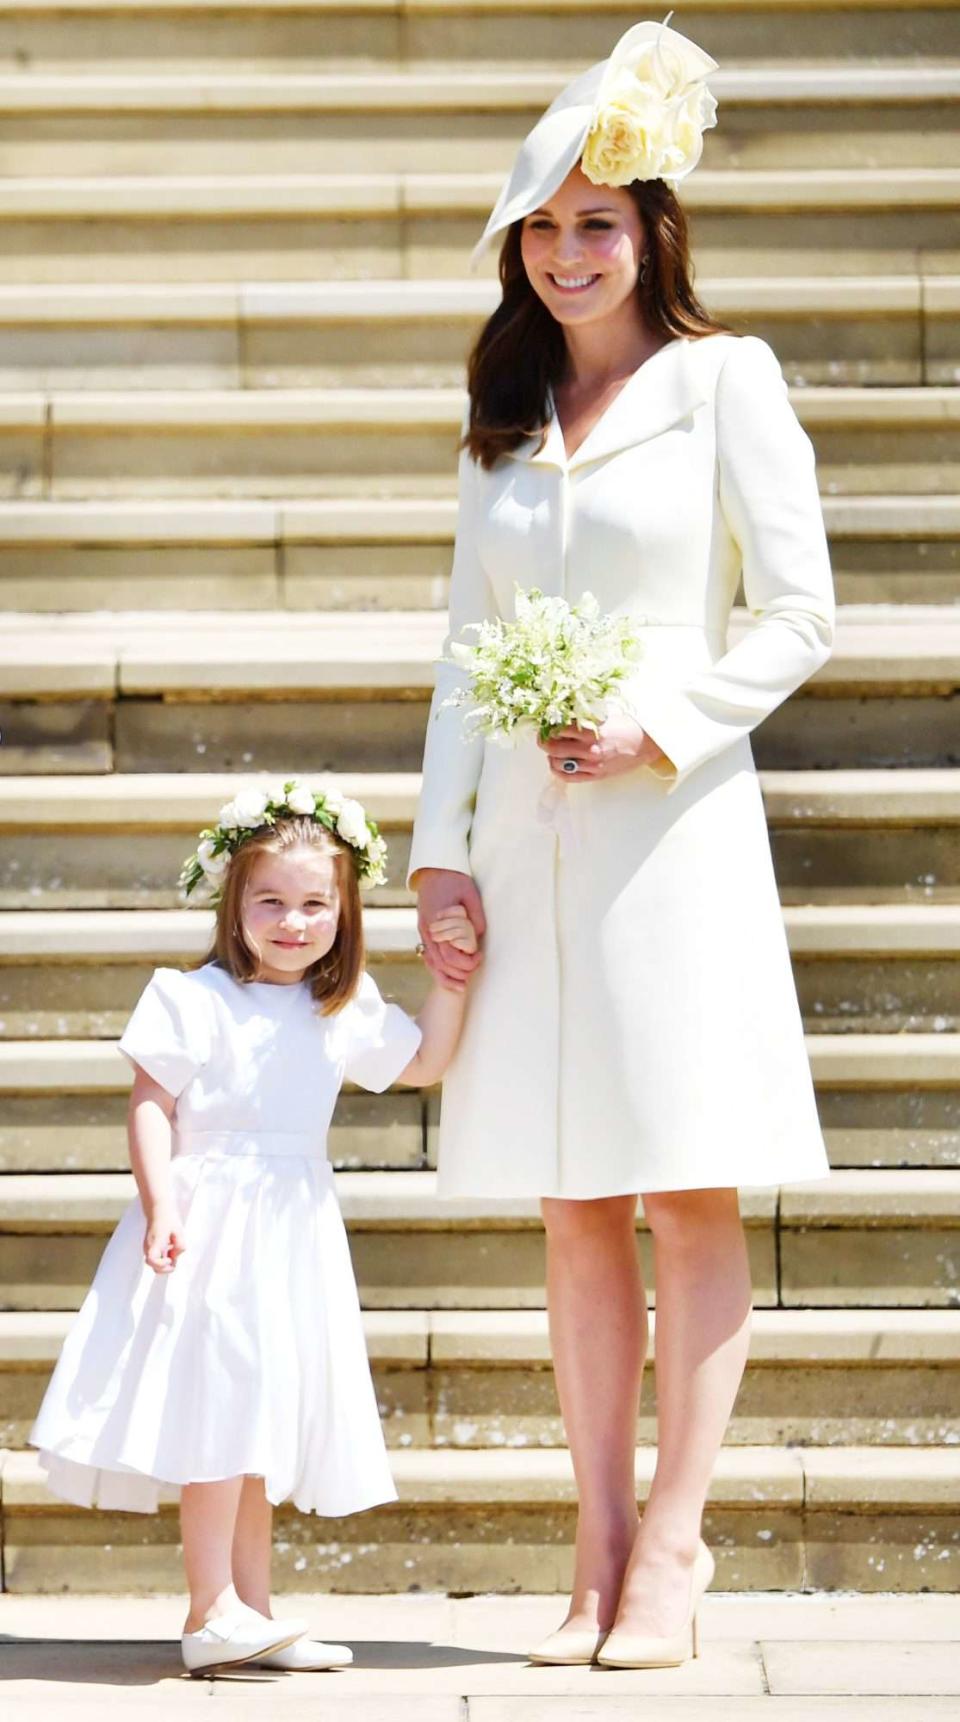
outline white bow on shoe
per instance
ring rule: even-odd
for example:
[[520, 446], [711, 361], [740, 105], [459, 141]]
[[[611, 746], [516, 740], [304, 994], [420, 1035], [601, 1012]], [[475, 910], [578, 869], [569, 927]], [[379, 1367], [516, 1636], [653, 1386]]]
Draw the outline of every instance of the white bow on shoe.
[[271, 1620], [250, 1607], [242, 1606], [208, 1621], [197, 1631], [182, 1634], [181, 1646], [184, 1665], [191, 1675], [211, 1675], [255, 1660], [269, 1653], [281, 1652], [305, 1635], [308, 1623], [300, 1619]]

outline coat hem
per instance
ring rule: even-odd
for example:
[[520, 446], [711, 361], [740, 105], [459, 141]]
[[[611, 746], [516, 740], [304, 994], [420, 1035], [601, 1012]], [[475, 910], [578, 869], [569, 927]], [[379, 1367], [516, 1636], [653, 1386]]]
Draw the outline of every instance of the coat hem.
[[831, 1177], [833, 1169], [828, 1163], [822, 1170], [785, 1171], [773, 1179], [750, 1177], [642, 1182], [636, 1179], [615, 1186], [575, 1191], [559, 1188], [505, 1187], [501, 1182], [496, 1189], [462, 1186], [455, 1188], [437, 1188], [436, 1194], [439, 1201], [483, 1200], [504, 1201], [553, 1199], [578, 1200], [603, 1200], [622, 1196], [666, 1193], [715, 1188], [760, 1189], [775, 1189], [787, 1184], [806, 1182], [824, 1182]]

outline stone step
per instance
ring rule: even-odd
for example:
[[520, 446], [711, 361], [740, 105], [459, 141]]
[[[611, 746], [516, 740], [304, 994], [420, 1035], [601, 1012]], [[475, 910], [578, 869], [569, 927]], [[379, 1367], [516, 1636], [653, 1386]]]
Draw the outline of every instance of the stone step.
[[[835, 1167], [868, 1169], [925, 1168], [960, 1169], [960, 1039], [950, 1033], [862, 1034], [852, 1031], [842, 1035], [814, 1034], [807, 1043], [830, 1160]], [[125, 1120], [130, 1069], [108, 1040], [0, 1040], [0, 1095], [4, 1104], [0, 1126], [0, 1173], [120, 1171], [127, 1167]], [[404, 1091], [373, 1097], [348, 1091], [340, 1099], [330, 1138], [331, 1157], [341, 1169], [423, 1168], [436, 1165], [437, 1097]]]
[[[21, 776], [0, 778], [0, 909], [158, 909], [179, 906], [177, 883], [181, 863], [202, 828], [234, 790], [236, 779], [224, 773], [116, 773], [104, 776]], [[783, 902], [838, 907], [860, 903], [894, 904], [912, 901], [933, 905], [960, 901], [960, 773], [950, 770], [761, 773], [760, 778]], [[410, 833], [420, 787], [418, 773], [350, 774], [347, 787], [362, 800], [384, 829], [389, 842], [388, 881], [370, 900], [382, 905], [408, 902], [405, 883]]]
[[[224, 281], [288, 279], [427, 278], [461, 276], [501, 184], [500, 173], [393, 172], [21, 177], [0, 181], [0, 282]], [[920, 252], [926, 272], [953, 275], [960, 272], [960, 167], [887, 167], [870, 169], [701, 169], [685, 186], [684, 201], [691, 215], [694, 254], [702, 274], [741, 277], [746, 256], [753, 275], [895, 275], [915, 270]], [[487, 256], [486, 275], [495, 275], [496, 257]]]
[[[708, 1497], [703, 1533], [718, 1555], [717, 1589], [771, 1590], [955, 1591], [960, 1585], [960, 1542], [956, 1502], [960, 1473], [960, 1448], [781, 1447], [726, 1447], [720, 1454]], [[396, 1505], [322, 1525], [283, 1508], [278, 1517], [273, 1579], [280, 1592], [419, 1590], [446, 1592], [570, 1589], [576, 1499], [569, 1456], [561, 1451], [412, 1451], [390, 1455], [400, 1499]], [[10, 1452], [1, 1472], [6, 1589], [11, 1592], [175, 1592], [182, 1583], [176, 1510], [169, 1506], [155, 1516], [112, 1514], [69, 1507], [48, 1495], [34, 1454]], [[637, 1494], [645, 1500], [654, 1465], [651, 1448], [637, 1453]]]
[[[957, 1308], [960, 1303], [960, 1170], [835, 1171], [828, 1180], [740, 1192], [757, 1307]], [[432, 1171], [336, 1173], [362, 1301], [370, 1309], [544, 1307], [543, 1231], [535, 1201], [437, 1201]], [[0, 1178], [0, 1307], [12, 1310], [76, 1308], [93, 1276], [105, 1240], [134, 1193], [129, 1173], [13, 1174]], [[652, 1279], [650, 1236], [638, 1221], [644, 1273]]]
[[[454, 62], [436, 71], [311, 72], [168, 71], [0, 72], [0, 135], [5, 171], [10, 176], [246, 172], [324, 172], [332, 162], [348, 162], [352, 172], [379, 173], [385, 161], [400, 172], [433, 172], [439, 158], [447, 171], [506, 173], [519, 143], [555, 96], [562, 80], [555, 70], [476, 69]], [[906, 63], [881, 65], [846, 63], [805, 66], [724, 66], [710, 79], [723, 118], [705, 139], [704, 169], [865, 169], [960, 165], [955, 109], [960, 101], [960, 70], [955, 66]]]
[[[218, 75], [291, 71], [307, 73], [404, 71], [431, 76], [459, 63], [501, 75], [509, 69], [549, 76], [555, 89], [573, 72], [605, 56], [636, 15], [632, 0], [607, 0], [606, 4], [547, 3], [543, 0], [459, 4], [451, 0], [301, 0], [200, 0], [188, 9], [175, 0], [3, 0], [0, 61], [14, 71], [206, 72]], [[794, 70], [802, 43], [802, 67], [818, 68], [831, 62], [862, 63], [865, 45], [885, 65], [960, 56], [960, 32], [950, 0], [865, 0], [841, 8], [827, 0], [700, 0], [683, 19], [685, 30], [726, 67], [740, 61], [747, 67]]]
[[[0, 395], [0, 444], [9, 459], [6, 496], [63, 500], [103, 497], [359, 496], [440, 497], [451, 492], [464, 401], [460, 389], [231, 389], [22, 392]], [[815, 443], [820, 487], [826, 495], [955, 494], [960, 488], [960, 387], [795, 387], [791, 393], [798, 416]]]
[[[94, 502], [0, 501], [0, 609], [29, 611], [149, 610], [357, 610], [442, 609], [446, 606], [455, 514], [454, 499], [385, 499], [373, 497], [273, 503], [261, 500], [98, 500]], [[960, 596], [960, 499], [956, 496], [824, 496], [837, 596], [841, 603], [956, 603]]]
[[[960, 1311], [935, 1310], [756, 1310], [753, 1321], [750, 1359], [726, 1438], [726, 1445], [871, 1446], [931, 1447], [952, 1442], [960, 1374]], [[541, 1449], [566, 1446], [552, 1370], [545, 1310], [410, 1311], [368, 1311], [363, 1320], [385, 1434], [390, 1448]], [[73, 1319], [69, 1313], [24, 1311], [0, 1315], [0, 1447], [24, 1448], [58, 1352]], [[645, 1447], [656, 1441], [655, 1384], [652, 1367], [646, 1378], [637, 1440]], [[656, 1316], [652, 1315], [648, 1363], [656, 1354]]]
[[[419, 613], [301, 613], [298, 617], [188, 613], [44, 616], [7, 612], [0, 654], [6, 702], [0, 709], [7, 773], [204, 769], [284, 772], [290, 769], [290, 735], [298, 735], [297, 772], [416, 770], [420, 764], [429, 693], [445, 627], [443, 615]], [[960, 762], [955, 706], [960, 679], [960, 613], [956, 608], [862, 607], [842, 613], [834, 656], [815, 678], [763, 725], [756, 738], [756, 756], [763, 769], [950, 766]], [[323, 702], [323, 724], [317, 724], [317, 702]]]
[[[141, 991], [157, 964], [177, 966], [201, 961], [211, 945], [213, 915], [196, 909], [64, 910], [36, 909], [0, 912], [0, 1036], [9, 1040], [88, 1037], [103, 1038], [119, 1034]], [[960, 904], [929, 904], [793, 906], [784, 911], [800, 1004], [809, 1030], [815, 1033], [960, 1032]], [[422, 1001], [427, 978], [416, 952], [416, 917], [413, 907], [367, 908], [365, 922], [369, 966], [379, 983], [406, 1008], [416, 1010]]]
[[[499, 300], [496, 284], [489, 281], [396, 281], [340, 283], [278, 282], [168, 284], [164, 289], [128, 283], [0, 286], [0, 389], [221, 389], [462, 386], [464, 358], [477, 329]], [[790, 379], [799, 384], [951, 384], [960, 369], [960, 277], [909, 272], [895, 276], [698, 278], [698, 295], [717, 317], [772, 343]]]

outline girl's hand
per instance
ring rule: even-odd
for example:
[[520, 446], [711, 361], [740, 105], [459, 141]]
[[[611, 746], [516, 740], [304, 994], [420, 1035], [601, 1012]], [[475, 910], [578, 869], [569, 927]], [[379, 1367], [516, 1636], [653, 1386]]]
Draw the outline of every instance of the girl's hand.
[[145, 1232], [143, 1250], [145, 1263], [157, 1274], [168, 1274], [175, 1268], [177, 1260], [186, 1248], [182, 1224], [175, 1210], [171, 1207], [156, 1210], [153, 1216], [148, 1220]]
[[[635, 719], [626, 714], [617, 713], [606, 719], [597, 732], [572, 726], [539, 743], [548, 756], [551, 773], [561, 781], [572, 785], [580, 781], [621, 775], [646, 765], [653, 765], [667, 758]], [[564, 760], [574, 760], [578, 766], [576, 772], [563, 771]]]
[[427, 967], [440, 984], [452, 990], [462, 991], [471, 974], [480, 962], [479, 948], [471, 954], [459, 950], [449, 942], [437, 942], [431, 937], [430, 928], [434, 922], [444, 918], [452, 909], [465, 911], [479, 941], [483, 939], [486, 925], [479, 891], [469, 875], [453, 870], [425, 868], [419, 870], [413, 882], [418, 895], [418, 921], [419, 935], [424, 947], [424, 959]]
[[428, 930], [430, 938], [438, 945], [450, 945], [456, 950], [464, 954], [473, 955], [479, 950], [479, 944], [476, 931], [462, 904], [455, 904], [430, 923]]

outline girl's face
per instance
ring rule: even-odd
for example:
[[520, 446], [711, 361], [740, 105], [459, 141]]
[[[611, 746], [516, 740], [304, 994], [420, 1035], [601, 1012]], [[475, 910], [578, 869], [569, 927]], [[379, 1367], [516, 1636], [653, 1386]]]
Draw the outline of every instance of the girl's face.
[[521, 234], [521, 255], [530, 284], [557, 321], [568, 327], [595, 322], [619, 311], [634, 296], [644, 247], [643, 223], [633, 199], [624, 188], [596, 187], [575, 167], [549, 202], [524, 219]]
[[335, 857], [308, 846], [273, 854], [260, 854], [253, 865], [242, 897], [241, 912], [243, 931], [248, 945], [259, 957], [257, 980], [290, 985], [299, 981], [310, 966], [328, 953], [335, 942], [339, 919], [340, 904]]

